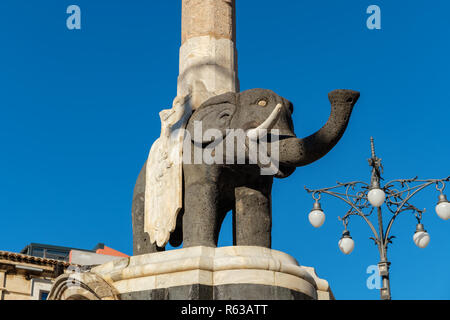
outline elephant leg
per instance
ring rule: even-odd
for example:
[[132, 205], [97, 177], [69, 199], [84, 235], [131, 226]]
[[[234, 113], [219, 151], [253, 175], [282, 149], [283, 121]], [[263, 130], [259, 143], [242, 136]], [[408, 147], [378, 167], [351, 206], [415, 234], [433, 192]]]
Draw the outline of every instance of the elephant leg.
[[140, 255], [149, 253], [153, 253], [166, 250], [164, 248], [160, 248], [155, 244], [151, 244], [149, 236], [144, 230], [144, 206], [145, 190], [146, 168], [146, 163], [141, 170], [134, 189], [132, 205], [132, 214], [133, 236], [133, 255]]
[[271, 248], [271, 232], [272, 224], [271, 211], [270, 194], [265, 193], [258, 190], [247, 187], [240, 187], [235, 189], [236, 206], [235, 211], [235, 244], [238, 246], [257, 246]]
[[184, 204], [185, 202], [183, 221], [183, 248], [199, 246], [217, 247], [218, 235], [220, 228], [220, 218], [218, 212], [218, 196], [219, 196], [216, 184], [208, 183], [197, 183], [185, 186], [185, 195]]
[[183, 241], [183, 232], [182, 228], [183, 210], [178, 214], [177, 218], [176, 227], [175, 229], [170, 236], [170, 238], [169, 242], [172, 247], [176, 248], [182, 245]]

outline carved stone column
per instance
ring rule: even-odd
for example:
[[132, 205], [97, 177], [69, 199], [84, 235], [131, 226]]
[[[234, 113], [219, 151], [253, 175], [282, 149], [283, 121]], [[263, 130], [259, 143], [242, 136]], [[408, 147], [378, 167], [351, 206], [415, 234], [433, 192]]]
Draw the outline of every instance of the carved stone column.
[[239, 92], [239, 85], [237, 67], [236, 34], [236, 19], [235, 0], [182, 0], [182, 45], [180, 49], [180, 59], [178, 83], [178, 96], [184, 96], [192, 92], [192, 107], [194, 111], [199, 105], [212, 96], [228, 92]]

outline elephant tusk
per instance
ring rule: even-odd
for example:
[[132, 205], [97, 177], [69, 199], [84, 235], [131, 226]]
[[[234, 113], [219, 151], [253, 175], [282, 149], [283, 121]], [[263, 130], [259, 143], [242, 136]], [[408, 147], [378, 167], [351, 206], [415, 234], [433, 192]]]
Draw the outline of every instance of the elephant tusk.
[[282, 106], [282, 104], [277, 104], [277, 105], [269, 117], [261, 125], [254, 129], [249, 130], [247, 134], [250, 139], [253, 140], [257, 140], [260, 135], [261, 130], [271, 130], [275, 125], [279, 118], [281, 114]]
[[282, 104], [277, 104], [277, 105], [271, 115], [267, 118], [265, 122], [255, 129], [256, 130], [270, 130], [274, 127], [280, 116], [282, 108]]

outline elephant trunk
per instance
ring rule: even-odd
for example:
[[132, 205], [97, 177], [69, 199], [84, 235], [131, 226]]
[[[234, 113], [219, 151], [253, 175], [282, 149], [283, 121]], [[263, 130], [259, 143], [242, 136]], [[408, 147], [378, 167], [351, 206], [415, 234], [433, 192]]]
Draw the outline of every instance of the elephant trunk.
[[326, 124], [320, 130], [308, 137], [301, 139], [294, 137], [285, 139], [280, 141], [280, 165], [287, 167], [298, 167], [307, 165], [323, 157], [335, 146], [342, 136], [346, 129], [354, 106], [360, 96], [359, 92], [348, 90], [336, 90], [329, 93], [329, 98], [331, 105], [331, 114]]

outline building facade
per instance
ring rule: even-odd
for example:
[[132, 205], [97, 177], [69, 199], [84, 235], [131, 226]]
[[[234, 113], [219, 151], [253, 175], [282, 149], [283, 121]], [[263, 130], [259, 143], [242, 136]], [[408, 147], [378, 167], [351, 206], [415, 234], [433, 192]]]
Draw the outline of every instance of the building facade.
[[57, 277], [65, 272], [71, 265], [67, 262], [51, 259], [37, 257], [16, 253], [0, 251], [0, 300], [46, 300], [47, 296], [50, 291], [53, 282]]
[[46, 300], [48, 295], [55, 280], [59, 276], [65, 273], [77, 273], [86, 268], [98, 265], [114, 260], [128, 257], [127, 255], [108, 247], [101, 243], [91, 250], [82, 249], [34, 243], [28, 245], [19, 253], [0, 251], [0, 300]]

